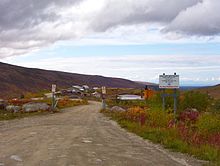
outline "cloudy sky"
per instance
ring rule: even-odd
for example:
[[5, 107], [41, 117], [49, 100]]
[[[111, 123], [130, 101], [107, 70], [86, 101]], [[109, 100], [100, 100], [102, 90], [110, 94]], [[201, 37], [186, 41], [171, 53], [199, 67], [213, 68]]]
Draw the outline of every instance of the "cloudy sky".
[[220, 13], [219, 15], [220, 4], [220, 0], [106, 0], [17, 0], [0, 0], [0, 61], [8, 63], [22, 66], [65, 71], [76, 73], [100, 75], [127, 78], [132, 80], [158, 82], [158, 75], [163, 73], [172, 74], [175, 72], [180, 74], [181, 85], [212, 85], [220, 83]]

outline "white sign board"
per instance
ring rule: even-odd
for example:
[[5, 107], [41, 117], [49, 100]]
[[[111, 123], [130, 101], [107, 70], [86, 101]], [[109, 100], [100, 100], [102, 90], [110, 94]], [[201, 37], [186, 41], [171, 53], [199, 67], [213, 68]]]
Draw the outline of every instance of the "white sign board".
[[56, 91], [56, 85], [54, 84], [52, 84], [52, 93], [55, 93]]
[[106, 87], [103, 86], [102, 89], [102, 94], [106, 94]]
[[159, 88], [170, 89], [178, 89], [179, 87], [179, 75], [160, 75], [159, 78]]

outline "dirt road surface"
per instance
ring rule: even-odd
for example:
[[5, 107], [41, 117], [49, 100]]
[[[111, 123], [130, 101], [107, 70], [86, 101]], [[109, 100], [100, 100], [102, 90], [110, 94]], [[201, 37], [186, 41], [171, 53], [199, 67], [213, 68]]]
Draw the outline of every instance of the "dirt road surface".
[[203, 162], [182, 154], [170, 152], [162, 148], [161, 146], [153, 144], [120, 128], [116, 123], [110, 120], [99, 112], [101, 105], [96, 102], [90, 102], [90, 105], [76, 107], [65, 109], [62, 113], [52, 114], [44, 116], [40, 116], [30, 117], [18, 120], [4, 121], [0, 122], [0, 166], [91, 166], [95, 165], [106, 166], [159, 166], [194, 165], [192, 166], [202, 165]]

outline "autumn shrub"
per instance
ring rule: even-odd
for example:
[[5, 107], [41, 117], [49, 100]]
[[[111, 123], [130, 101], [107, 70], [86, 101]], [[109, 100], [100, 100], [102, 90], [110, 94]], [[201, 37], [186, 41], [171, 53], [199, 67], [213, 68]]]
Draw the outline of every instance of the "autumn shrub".
[[192, 125], [194, 125], [199, 117], [199, 112], [195, 111], [193, 111], [189, 109], [190, 110], [185, 110], [184, 112], [180, 112], [180, 113], [178, 117], [178, 121], [179, 125], [181, 124], [188, 127], [189, 128], [195, 127]]
[[50, 93], [50, 91], [48, 90], [41, 90], [43, 91], [33, 92], [28, 92], [24, 94], [24, 98], [28, 99], [35, 98], [43, 97], [45, 93]]
[[[146, 112], [140, 107], [132, 107], [130, 108], [129, 108], [125, 114], [123, 115], [125, 115], [125, 119], [135, 122], [140, 122], [143, 117], [145, 120], [146, 114]], [[143, 121], [145, 121], [144, 119]]]
[[76, 106], [81, 105], [88, 104], [88, 101], [86, 100], [72, 100], [68, 98], [64, 98], [59, 100], [58, 101], [57, 107], [59, 108], [63, 108]]
[[31, 102], [31, 100], [27, 99], [12, 99], [8, 101], [9, 104], [17, 106], [21, 106], [27, 103]]
[[141, 100], [106, 100], [109, 107], [115, 106], [116, 105], [124, 108], [139, 107], [146, 108], [148, 106], [146, 102], [147, 101]]
[[199, 111], [206, 111], [210, 103], [210, 100], [208, 95], [206, 94], [195, 91], [188, 91], [183, 94], [183, 99], [180, 104], [181, 109], [184, 110], [188, 108], [194, 108], [198, 110]]
[[216, 133], [209, 135], [207, 140], [208, 144], [218, 147], [220, 150], [220, 132], [218, 133]]

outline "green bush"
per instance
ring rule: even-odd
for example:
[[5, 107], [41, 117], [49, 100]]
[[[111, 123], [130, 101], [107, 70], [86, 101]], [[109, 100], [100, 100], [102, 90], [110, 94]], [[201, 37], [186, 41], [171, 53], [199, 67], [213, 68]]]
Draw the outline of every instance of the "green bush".
[[220, 116], [218, 115], [210, 114], [206, 113], [208, 114], [203, 114], [199, 116], [199, 118], [196, 123], [195, 126], [197, 127], [198, 131], [204, 135], [207, 135], [208, 134], [220, 132]]
[[[148, 105], [152, 108], [158, 108], [162, 109], [162, 96], [163, 92], [161, 91], [157, 93], [147, 101]], [[173, 109], [174, 105], [174, 99], [172, 95], [174, 94], [174, 91], [169, 89], [168, 89], [164, 91], [166, 92], [165, 93], [171, 96], [166, 96], [165, 99], [165, 109]], [[179, 95], [180, 97], [180, 93], [179, 91], [175, 92], [177, 93], [177, 103], [179, 103], [180, 100]], [[178, 108], [178, 104], [177, 105]]]
[[210, 101], [209, 96], [207, 94], [199, 93], [201, 92], [191, 91], [187, 91], [189, 92], [185, 92], [183, 96], [183, 101], [179, 104], [181, 104], [181, 109], [184, 110], [187, 108], [195, 108], [199, 111], [206, 111], [209, 105]]
[[146, 101], [147, 104], [150, 108], [155, 109], [162, 109], [162, 103], [161, 94], [160, 93], [156, 93], [156, 94], [147, 100]]
[[157, 127], [168, 127], [169, 122], [173, 119], [174, 119], [174, 115], [172, 114], [168, 114], [168, 113], [161, 110], [148, 110], [147, 113], [147, 119], [146, 124], [149, 124], [150, 126]]
[[219, 149], [213, 147], [209, 145], [201, 145], [203, 146], [195, 147], [190, 147], [189, 151], [191, 155], [192, 154], [196, 154], [197, 157], [204, 160], [214, 161], [217, 165], [218, 160], [219, 161], [220, 158], [219, 151], [220, 153]]
[[216, 102], [215, 100], [211, 108], [211, 111], [216, 113], [220, 113], [220, 100], [216, 100]]
[[111, 107], [116, 105], [121, 107], [128, 108], [137, 106], [142, 107], [143, 107], [143, 108], [147, 106], [147, 105], [146, 101], [140, 100], [113, 100], [110, 99], [106, 100], [108, 106]]
[[174, 151], [178, 151], [183, 153], [187, 153], [189, 151], [188, 148], [189, 150], [189, 145], [185, 142], [182, 140], [178, 138], [176, 138], [170, 137], [174, 139], [168, 141], [164, 144], [166, 148], [172, 149]]

